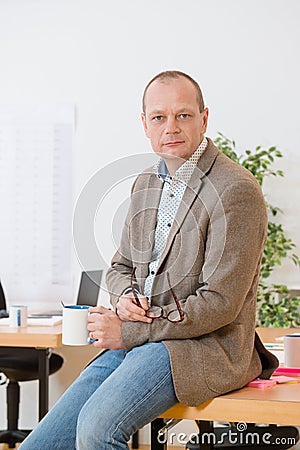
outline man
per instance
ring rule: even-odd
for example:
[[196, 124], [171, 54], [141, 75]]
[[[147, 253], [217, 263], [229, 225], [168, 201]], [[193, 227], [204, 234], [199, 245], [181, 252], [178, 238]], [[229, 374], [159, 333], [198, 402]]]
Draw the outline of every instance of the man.
[[260, 265], [267, 229], [267, 217], [264, 199], [258, 184], [250, 173], [224, 156], [205, 135], [209, 115], [198, 84], [186, 74], [174, 71], [160, 74], [150, 81], [144, 92], [142, 122], [153, 149], [161, 158], [155, 166], [139, 175], [132, 188], [131, 203], [126, 220], [120, 245], [107, 274], [107, 284], [115, 312], [101, 306], [91, 309], [88, 329], [96, 347], [109, 349], [91, 363], [21, 446], [22, 450], [37, 449], [62, 450], [75, 449], [84, 450], [128, 449], [127, 442], [133, 433], [179, 401], [189, 405], [198, 405], [208, 399], [242, 386], [257, 376], [268, 377], [277, 365], [277, 360], [265, 351], [255, 333], [256, 292]]

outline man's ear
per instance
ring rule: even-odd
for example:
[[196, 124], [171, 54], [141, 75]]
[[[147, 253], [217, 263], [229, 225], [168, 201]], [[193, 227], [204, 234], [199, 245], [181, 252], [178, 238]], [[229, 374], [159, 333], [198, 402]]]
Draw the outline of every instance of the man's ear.
[[141, 117], [145, 133], [148, 138], [149, 138], [148, 132], [148, 128], [147, 126], [145, 113], [141, 113]]
[[209, 112], [208, 108], [205, 108], [202, 114], [203, 114], [202, 121], [203, 121], [202, 124], [202, 131], [201, 129], [202, 134], [206, 133], [208, 122], [208, 118]]

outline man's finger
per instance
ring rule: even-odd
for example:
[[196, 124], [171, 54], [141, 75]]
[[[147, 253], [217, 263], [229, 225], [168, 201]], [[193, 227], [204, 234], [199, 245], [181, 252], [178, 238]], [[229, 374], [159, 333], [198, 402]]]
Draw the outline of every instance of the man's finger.
[[118, 311], [118, 315], [121, 320], [126, 321], [137, 321], [141, 322], [150, 323], [152, 322], [152, 319], [145, 316], [133, 314], [123, 314], [119, 312]]
[[104, 314], [109, 313], [111, 310], [101, 305], [94, 307], [90, 307], [88, 311], [91, 313], [95, 313]]
[[141, 296], [140, 298], [139, 296], [139, 300], [141, 304], [141, 305], [144, 310], [148, 310], [149, 308], [148, 304], [148, 300], [145, 296]]

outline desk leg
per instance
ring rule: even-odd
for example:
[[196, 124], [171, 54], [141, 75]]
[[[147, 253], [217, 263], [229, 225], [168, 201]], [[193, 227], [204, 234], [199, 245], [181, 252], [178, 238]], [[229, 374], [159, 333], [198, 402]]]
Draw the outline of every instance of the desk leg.
[[165, 424], [164, 419], [158, 418], [151, 422], [151, 450], [166, 450], [167, 448], [167, 443], [163, 443], [159, 441], [158, 436], [158, 432]]
[[39, 419], [40, 421], [48, 411], [49, 383], [49, 359], [50, 351], [49, 349], [39, 348], [38, 351], [38, 360], [39, 366], [38, 364], [39, 376]]
[[137, 430], [132, 436], [132, 449], [138, 449], [139, 447], [139, 431]]
[[214, 433], [213, 422], [211, 421], [196, 420], [197, 425], [199, 429], [199, 439], [200, 437], [199, 448], [202, 450], [212, 450], [215, 448], [214, 445]]

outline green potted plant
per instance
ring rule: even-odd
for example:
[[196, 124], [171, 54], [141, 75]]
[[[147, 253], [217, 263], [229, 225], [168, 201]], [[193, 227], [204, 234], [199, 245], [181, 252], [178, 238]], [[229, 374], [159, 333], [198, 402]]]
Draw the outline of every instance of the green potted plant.
[[[260, 277], [257, 296], [257, 326], [262, 327], [300, 327], [300, 319], [299, 314], [300, 298], [290, 295], [288, 287], [283, 284], [279, 285], [268, 282], [268, 279], [275, 268], [281, 265], [283, 259], [290, 258], [298, 268], [300, 265], [300, 259], [293, 251], [295, 245], [291, 239], [287, 237], [282, 225], [277, 219], [282, 212], [278, 207], [272, 206], [266, 199], [266, 203], [269, 215], [268, 232], [267, 239], [262, 259]], [[252, 172], [262, 187], [264, 179], [269, 176], [276, 176], [280, 177], [285, 176], [281, 170], [273, 170], [272, 165], [276, 159], [282, 157], [282, 153], [274, 146], [264, 150], [261, 146], [256, 147], [254, 151], [247, 150], [240, 155], [237, 154], [235, 142], [229, 139], [219, 132], [215, 142], [219, 149], [230, 158]]]

